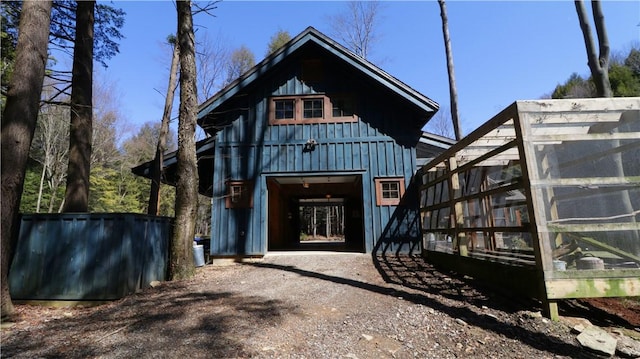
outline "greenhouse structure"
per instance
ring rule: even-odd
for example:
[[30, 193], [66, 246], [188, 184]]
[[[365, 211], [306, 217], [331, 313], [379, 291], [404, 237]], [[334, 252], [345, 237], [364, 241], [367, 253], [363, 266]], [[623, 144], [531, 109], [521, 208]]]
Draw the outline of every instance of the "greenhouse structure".
[[420, 188], [421, 228], [423, 239], [423, 254], [432, 262], [457, 272], [490, 282], [504, 289], [540, 299], [550, 319], [558, 319], [558, 300], [573, 298], [640, 296], [640, 97], [628, 98], [573, 99], [517, 101], [419, 170], [422, 183]]

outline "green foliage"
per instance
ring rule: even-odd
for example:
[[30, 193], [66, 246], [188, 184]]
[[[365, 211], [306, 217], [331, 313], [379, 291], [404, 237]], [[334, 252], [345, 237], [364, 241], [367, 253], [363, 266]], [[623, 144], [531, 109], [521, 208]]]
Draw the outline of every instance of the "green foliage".
[[634, 72], [630, 67], [619, 65], [612, 65], [609, 70], [609, 76], [612, 89], [615, 97], [627, 97], [640, 96], [640, 75], [634, 76]]
[[141, 213], [142, 211], [136, 203], [126, 196], [127, 186], [126, 182], [121, 180], [120, 173], [112, 168], [98, 167], [94, 167], [91, 172], [90, 181], [90, 189], [89, 206], [91, 212], [136, 212]]
[[[167, 185], [161, 185], [160, 190], [160, 198], [161, 200], [159, 208], [159, 212], [158, 212], [160, 216], [167, 216], [171, 217], [175, 216], [175, 187]], [[208, 204], [209, 212], [211, 207]], [[147, 198], [148, 196], [148, 190], [147, 193]], [[210, 221], [210, 215], [209, 218]]]
[[[150, 189], [150, 180], [142, 177], [136, 176], [131, 173], [130, 169], [142, 163], [152, 160], [155, 154], [161, 122], [148, 122], [143, 125], [136, 135], [125, 141], [122, 145], [122, 167], [126, 169], [127, 173], [127, 182], [131, 188], [129, 191], [130, 195], [135, 197], [140, 204], [141, 212], [146, 213], [147, 209]], [[175, 188], [167, 185], [161, 185], [159, 196], [160, 200], [159, 215], [166, 216], [174, 216]], [[167, 135], [167, 146], [170, 151], [175, 150], [175, 133], [171, 130]]]
[[40, 200], [40, 210], [37, 206], [40, 189], [40, 182], [42, 174], [42, 166], [33, 160], [30, 160], [25, 176], [24, 187], [21, 199], [20, 208], [20, 213], [44, 213], [57, 212], [64, 196], [64, 187], [62, 186], [58, 187], [53, 190], [48, 186], [45, 178], [45, 183], [43, 183], [42, 197]]
[[20, 213], [35, 213], [36, 211], [37, 202], [41, 169], [40, 170], [32, 164], [27, 168], [25, 175], [24, 187], [21, 200], [20, 207]]
[[278, 32], [272, 36], [268, 45], [266, 56], [267, 56], [275, 52], [292, 39], [288, 31], [282, 30], [278, 30]]
[[[113, 148], [117, 135], [117, 123], [114, 112], [108, 111], [102, 115], [99, 110], [95, 117], [94, 124], [93, 146], [95, 151], [91, 169], [89, 207], [89, 212], [115, 212], [146, 213], [150, 186], [149, 179], [133, 175], [131, 168], [152, 158], [155, 151], [159, 123], [155, 126], [150, 123], [142, 127], [136, 136], [124, 142], [122, 148]], [[68, 117], [63, 115], [69, 111], [58, 106], [44, 106], [41, 111], [37, 129], [30, 155], [31, 159], [25, 181], [20, 211], [24, 213], [33, 213], [37, 211], [37, 206], [43, 163], [48, 163], [48, 168], [43, 185], [40, 212], [57, 212], [64, 197], [64, 170], [57, 167], [65, 167], [68, 160], [65, 153], [68, 146], [68, 137], [61, 132], [54, 132], [59, 130], [57, 125], [66, 125], [61, 131], [68, 131]], [[163, 184], [160, 190], [161, 205], [158, 214], [165, 216], [174, 216], [175, 188]], [[175, 148], [174, 133], [170, 132], [168, 142], [171, 148]], [[48, 161], [44, 153], [48, 153]]]
[[15, 46], [16, 48], [18, 34], [17, 33], [19, 18], [19, 13], [14, 12], [15, 2], [3, 1], [0, 4], [0, 54], [1, 58], [0, 63], [0, 77], [2, 92], [2, 109], [4, 109], [5, 94], [13, 71], [13, 66], [15, 59]]
[[558, 85], [555, 89], [552, 94], [552, 98], [556, 99], [569, 98], [575, 98], [594, 97], [596, 93], [595, 86], [590, 79], [586, 80], [581, 77], [576, 73], [573, 73], [566, 82], [562, 85]]
[[[633, 48], [624, 61], [612, 61], [609, 68], [609, 79], [614, 97], [629, 97], [640, 96], [640, 50]], [[594, 81], [590, 78], [583, 78], [574, 72], [564, 84], [557, 85], [552, 95], [552, 98], [582, 98], [597, 97]]]
[[640, 77], [640, 50], [635, 48], [630, 50], [630, 52], [627, 58], [625, 59], [624, 64], [627, 67], [631, 70], [634, 76], [639, 77]]

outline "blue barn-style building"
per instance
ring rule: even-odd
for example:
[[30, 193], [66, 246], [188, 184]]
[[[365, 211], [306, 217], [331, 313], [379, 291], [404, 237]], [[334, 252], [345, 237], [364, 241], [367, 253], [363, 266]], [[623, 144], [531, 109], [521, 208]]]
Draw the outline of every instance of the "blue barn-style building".
[[[215, 257], [264, 256], [268, 251], [319, 249], [330, 249], [363, 252], [419, 252], [421, 239], [419, 221], [417, 184], [413, 178], [418, 165], [416, 148], [422, 146], [425, 153], [439, 152], [452, 143], [436, 136], [424, 136], [421, 130], [438, 109], [438, 104], [316, 30], [310, 27], [201, 105], [197, 121], [208, 137], [197, 144], [200, 192], [212, 198], [210, 254]], [[338, 243], [320, 242], [307, 243], [301, 240], [301, 211], [329, 205], [340, 210], [344, 240]], [[172, 183], [171, 166], [175, 166], [175, 156], [168, 155], [165, 161], [166, 181]], [[133, 173], [148, 176], [148, 164], [135, 168]]]

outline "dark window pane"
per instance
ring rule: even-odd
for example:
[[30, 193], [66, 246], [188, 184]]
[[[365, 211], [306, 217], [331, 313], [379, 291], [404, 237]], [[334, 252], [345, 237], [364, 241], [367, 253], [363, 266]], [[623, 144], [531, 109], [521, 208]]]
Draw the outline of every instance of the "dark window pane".
[[231, 202], [234, 203], [238, 203], [242, 200], [243, 192], [243, 186], [241, 185], [233, 185], [231, 188]]
[[351, 100], [346, 98], [337, 98], [332, 100], [332, 112], [333, 117], [346, 117], [353, 116], [354, 112], [353, 108], [353, 104]]
[[275, 100], [275, 119], [293, 119], [294, 115], [295, 101], [293, 100]]
[[389, 181], [387, 182], [381, 182], [382, 197], [385, 199], [400, 199], [399, 182], [395, 181]]
[[303, 118], [323, 118], [323, 99], [311, 99], [303, 101]]

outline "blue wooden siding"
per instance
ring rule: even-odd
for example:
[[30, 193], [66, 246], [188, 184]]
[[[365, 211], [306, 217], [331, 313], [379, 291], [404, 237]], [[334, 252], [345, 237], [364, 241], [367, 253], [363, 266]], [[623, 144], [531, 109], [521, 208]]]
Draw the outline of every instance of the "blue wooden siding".
[[[407, 219], [398, 219], [392, 234], [388, 229], [389, 220], [396, 215], [396, 206], [376, 206], [374, 178], [387, 176], [404, 177], [406, 186], [410, 184], [416, 166], [415, 147], [421, 132], [402, 128], [409, 116], [416, 116], [399, 106], [388, 108], [387, 104], [395, 104], [383, 94], [373, 92], [365, 85], [347, 85], [343, 83], [359, 83], [345, 72], [339, 79], [328, 80], [322, 87], [330, 97], [332, 90], [356, 95], [359, 120], [354, 122], [272, 125], [268, 121], [269, 100], [271, 96], [316, 94], [315, 88], [299, 80], [294, 70], [279, 73], [262, 81], [263, 87], [256, 87], [244, 93], [246, 104], [239, 112], [231, 112], [225, 122], [231, 124], [216, 134], [215, 160], [213, 178], [212, 227], [211, 255], [264, 255], [267, 249], [267, 195], [266, 176], [345, 173], [351, 171], [362, 173], [363, 221], [366, 252], [372, 252], [380, 239], [390, 241], [389, 250], [398, 250], [407, 246], [394, 238], [400, 236], [418, 241], [417, 228], [409, 228], [413, 222]], [[226, 183], [230, 180], [254, 180], [253, 205], [251, 209], [225, 209]], [[307, 152], [302, 151], [308, 139], [315, 139], [318, 143], [314, 151]]]
[[165, 279], [169, 240], [172, 222], [171, 218], [129, 214], [110, 214], [31, 214], [22, 216], [18, 243], [9, 275], [10, 290], [14, 299], [35, 300], [109, 300], [117, 299], [146, 287], [154, 280], [161, 281]]

